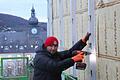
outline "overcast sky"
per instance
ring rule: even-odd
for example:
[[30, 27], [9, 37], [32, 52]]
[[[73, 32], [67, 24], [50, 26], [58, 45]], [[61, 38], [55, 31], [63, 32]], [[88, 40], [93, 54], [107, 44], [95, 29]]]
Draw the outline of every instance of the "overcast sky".
[[38, 17], [39, 22], [47, 22], [47, 0], [0, 0], [0, 13], [3, 13], [12, 15], [16, 16], [21, 17], [28, 20], [30, 18], [31, 14], [31, 10], [32, 6], [34, 6], [36, 15], [37, 19]]

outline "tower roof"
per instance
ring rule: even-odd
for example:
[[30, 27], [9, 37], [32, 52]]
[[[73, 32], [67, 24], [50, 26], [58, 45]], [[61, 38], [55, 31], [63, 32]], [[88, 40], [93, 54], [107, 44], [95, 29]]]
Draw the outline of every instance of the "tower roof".
[[35, 11], [34, 7], [32, 7], [31, 12], [31, 17], [29, 19], [29, 24], [32, 25], [37, 25], [38, 24], [38, 20], [35, 15]]

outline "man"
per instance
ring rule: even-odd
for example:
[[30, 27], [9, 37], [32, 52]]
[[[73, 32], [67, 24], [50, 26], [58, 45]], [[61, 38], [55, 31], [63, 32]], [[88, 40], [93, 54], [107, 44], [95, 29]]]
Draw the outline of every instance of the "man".
[[[73, 47], [68, 50], [63, 51], [59, 52], [58, 51], [57, 52], [59, 43], [57, 39], [57, 38], [52, 36], [47, 38], [43, 44], [43, 50], [37, 51], [34, 59], [34, 75], [33, 80], [61, 80], [61, 75], [62, 71], [63, 71], [74, 65], [75, 62], [82, 61], [84, 57], [84, 52], [80, 51], [77, 51], [80, 50], [82, 50], [86, 45], [87, 40], [88, 40], [90, 35], [92, 34], [88, 33], [87, 33], [85, 37], [77, 42]], [[77, 50], [76, 52], [75, 53], [71, 53], [74, 51]]]

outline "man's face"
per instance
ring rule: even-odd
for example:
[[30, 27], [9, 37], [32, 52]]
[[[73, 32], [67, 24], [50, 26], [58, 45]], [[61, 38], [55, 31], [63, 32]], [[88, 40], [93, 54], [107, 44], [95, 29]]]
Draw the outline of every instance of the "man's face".
[[52, 45], [48, 46], [47, 47], [48, 52], [50, 52], [52, 54], [56, 53], [58, 48], [58, 45], [56, 41], [54, 41], [54, 43]]

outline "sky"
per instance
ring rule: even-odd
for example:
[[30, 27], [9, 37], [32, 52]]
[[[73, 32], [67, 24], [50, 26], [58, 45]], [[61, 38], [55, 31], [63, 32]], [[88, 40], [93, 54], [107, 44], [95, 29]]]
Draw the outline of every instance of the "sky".
[[31, 11], [33, 5], [35, 10], [36, 16], [38, 18], [39, 22], [47, 22], [47, 0], [0, 0], [0, 13], [8, 14], [16, 16], [29, 20], [29, 19], [31, 15]]

